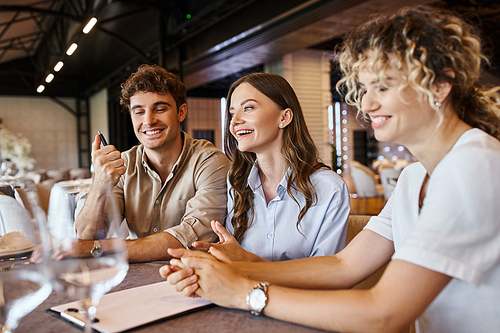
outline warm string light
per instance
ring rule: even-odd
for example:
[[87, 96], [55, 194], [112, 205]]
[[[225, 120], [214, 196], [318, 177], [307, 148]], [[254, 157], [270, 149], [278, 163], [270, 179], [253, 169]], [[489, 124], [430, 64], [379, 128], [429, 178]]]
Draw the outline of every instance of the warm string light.
[[[342, 103], [343, 110], [342, 111], [342, 115], [343, 119], [342, 122], [345, 126], [342, 130], [343, 139], [342, 137], [343, 144], [343, 149], [346, 153], [346, 155], [344, 155], [344, 160], [347, 160], [348, 156], [347, 154], [348, 148], [348, 134], [347, 125], [348, 121], [347, 120], [347, 116], [346, 103]], [[348, 164], [346, 163], [342, 166], [344, 170], [348, 168]]]
[[[342, 174], [342, 170], [347, 168], [347, 163], [343, 164], [343, 159], [345, 162], [348, 158], [347, 152], [348, 150], [347, 128], [343, 126], [347, 124], [347, 112], [345, 109], [346, 106], [345, 103], [336, 102], [334, 106], [330, 105], [328, 107], [328, 126], [330, 133], [330, 143], [335, 148], [335, 152], [336, 160], [331, 161], [335, 167], [337, 173], [340, 175]], [[341, 112], [341, 105], [343, 109]], [[332, 153], [334, 152], [332, 149]]]

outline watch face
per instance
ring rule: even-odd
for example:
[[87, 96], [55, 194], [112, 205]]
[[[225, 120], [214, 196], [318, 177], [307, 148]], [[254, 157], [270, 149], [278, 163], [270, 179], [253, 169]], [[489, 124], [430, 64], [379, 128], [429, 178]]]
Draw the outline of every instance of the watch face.
[[249, 305], [250, 309], [256, 311], [260, 312], [264, 307], [266, 303], [266, 299], [267, 299], [264, 291], [260, 289], [254, 289], [250, 292], [249, 297]]
[[96, 258], [101, 256], [103, 252], [102, 248], [93, 248], [91, 251], [91, 255]]

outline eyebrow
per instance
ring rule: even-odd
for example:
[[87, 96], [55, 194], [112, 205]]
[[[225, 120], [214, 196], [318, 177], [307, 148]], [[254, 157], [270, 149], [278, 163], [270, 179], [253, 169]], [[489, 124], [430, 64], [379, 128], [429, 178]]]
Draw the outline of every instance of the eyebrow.
[[[153, 107], [155, 107], [161, 105], [165, 105], [169, 107], [171, 107], [171, 104], [167, 102], [163, 101], [159, 101], [154, 103], [153, 102]], [[130, 109], [131, 111], [135, 109], [143, 107], [142, 105], [134, 105], [130, 107]]]
[[[373, 80], [368, 83], [370, 85], [376, 84], [380, 82], [381, 82], [383, 81], [377, 78]], [[393, 81], [396, 79], [392, 77], [388, 77], [382, 82], [385, 82]], [[363, 87], [365, 87], [365, 84], [359, 81], [358, 80], [358, 84]]]
[[[258, 103], [258, 101], [252, 98], [248, 98], [250, 99], [243, 100], [240, 104], [240, 106], [241, 106], [250, 101], [252, 101], [256, 103]], [[231, 106], [229, 109], [230, 110], [234, 110], [234, 107]]]

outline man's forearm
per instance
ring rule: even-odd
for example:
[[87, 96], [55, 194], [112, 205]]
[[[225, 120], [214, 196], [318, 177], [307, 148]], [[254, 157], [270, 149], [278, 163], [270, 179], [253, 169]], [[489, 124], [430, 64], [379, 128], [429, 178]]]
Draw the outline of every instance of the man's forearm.
[[93, 186], [89, 193], [85, 202], [84, 206], [76, 218], [75, 222], [75, 226], [79, 239], [93, 240], [96, 236], [97, 230], [103, 230], [104, 226], [104, 214], [106, 198], [105, 192], [100, 191]]
[[167, 252], [167, 248], [183, 248], [184, 246], [173, 236], [167, 232], [163, 232], [155, 234], [137, 240], [129, 240], [126, 242], [129, 260], [130, 263], [139, 262], [145, 262], [163, 260], [168, 260], [172, 258]]

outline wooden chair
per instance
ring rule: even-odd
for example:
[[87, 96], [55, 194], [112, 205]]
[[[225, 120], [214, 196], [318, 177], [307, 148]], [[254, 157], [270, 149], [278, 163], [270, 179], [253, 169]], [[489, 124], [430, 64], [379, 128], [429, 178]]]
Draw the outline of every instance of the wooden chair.
[[358, 200], [357, 210], [357, 214], [360, 214], [361, 198], [364, 202], [363, 214], [366, 214], [368, 209], [368, 198], [380, 198], [380, 209], [382, 209], [384, 204], [384, 197], [383, 193], [378, 193], [376, 185], [374, 180], [366, 171], [361, 168], [355, 167], [351, 167], [351, 177], [354, 183]]
[[383, 186], [385, 199], [387, 201], [391, 195], [396, 185], [397, 178], [398, 178], [401, 172], [401, 170], [392, 169], [386, 168], [384, 168], [380, 170], [380, 180]]

